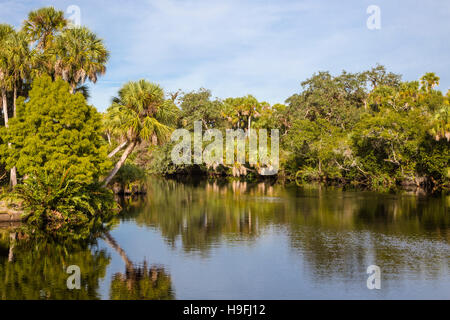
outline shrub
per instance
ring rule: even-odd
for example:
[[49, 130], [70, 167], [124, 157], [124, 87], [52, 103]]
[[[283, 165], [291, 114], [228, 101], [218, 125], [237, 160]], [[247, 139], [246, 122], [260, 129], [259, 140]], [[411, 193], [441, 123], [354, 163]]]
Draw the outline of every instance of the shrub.
[[17, 185], [13, 192], [7, 196], [21, 202], [25, 208], [26, 212], [25, 221], [30, 225], [49, 231], [55, 231], [71, 233], [92, 223], [94, 219], [104, 217], [110, 214], [115, 206], [114, 198], [112, 192], [101, 188], [97, 184], [85, 185], [76, 183], [69, 171], [67, 169], [62, 176], [44, 171], [39, 171], [34, 173], [24, 180], [23, 184]]

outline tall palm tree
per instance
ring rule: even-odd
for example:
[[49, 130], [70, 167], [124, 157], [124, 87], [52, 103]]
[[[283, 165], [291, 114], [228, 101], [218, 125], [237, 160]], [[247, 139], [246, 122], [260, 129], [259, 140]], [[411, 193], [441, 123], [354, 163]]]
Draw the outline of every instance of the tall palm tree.
[[6, 50], [8, 39], [16, 32], [12, 26], [5, 24], [0, 24], [0, 88], [2, 100], [2, 106], [4, 121], [5, 126], [8, 127], [9, 116], [8, 113], [7, 92], [11, 86], [11, 81], [10, 72], [8, 64], [8, 56]]
[[175, 124], [178, 110], [171, 100], [166, 100], [162, 88], [157, 85], [144, 80], [136, 82], [129, 82], [124, 85], [108, 110], [108, 112], [112, 118], [118, 118], [117, 126], [123, 133], [127, 140], [127, 147], [111, 172], [104, 181], [104, 188], [108, 185], [137, 145], [143, 141], [149, 141], [153, 144], [163, 143], [167, 140], [171, 131], [171, 125]]
[[[2, 93], [5, 122], [5, 126], [8, 127], [8, 120], [9, 122], [6, 91], [12, 89], [13, 99], [13, 116], [16, 116], [16, 102], [18, 94], [18, 89], [22, 87], [25, 81], [27, 81], [31, 72], [33, 59], [33, 54], [29, 47], [26, 35], [22, 32], [16, 32], [13, 30], [3, 39], [1, 48], [0, 49], [0, 63], [2, 71]], [[15, 166], [11, 168], [10, 176], [11, 186], [14, 187], [17, 185], [17, 172]]]
[[[2, 100], [4, 123], [6, 128], [10, 127], [9, 126], [9, 121], [7, 92], [13, 87], [14, 79], [12, 73], [11, 60], [13, 56], [10, 49], [11, 45], [11, 38], [16, 36], [16, 32], [12, 26], [4, 24], [0, 24], [0, 84]], [[12, 188], [17, 184], [17, 176], [16, 169], [17, 168], [13, 167], [10, 172], [10, 181]]]
[[35, 56], [34, 51], [29, 48], [26, 35], [22, 32], [13, 32], [5, 42], [5, 47], [3, 48], [10, 75], [13, 94], [13, 115], [16, 116], [16, 102], [18, 94], [18, 91], [26, 81], [30, 79]]
[[434, 73], [432, 72], [428, 72], [420, 78], [420, 82], [422, 86], [422, 87], [427, 93], [431, 92], [431, 91], [434, 87], [439, 85], [440, 78]]
[[37, 46], [38, 50], [46, 50], [51, 46], [53, 38], [68, 25], [68, 21], [64, 17], [64, 12], [56, 9], [53, 7], [47, 7], [32, 11], [28, 14], [28, 19], [23, 22], [23, 29], [28, 36], [30, 42], [37, 42]]
[[105, 47], [102, 40], [98, 38], [95, 34], [85, 27], [74, 27], [63, 31], [61, 35], [57, 36], [50, 51], [51, 55], [55, 57], [54, 66], [55, 75], [59, 76], [69, 83], [71, 88], [71, 93], [74, 93], [79, 85], [83, 85], [88, 78], [92, 83], [96, 83], [98, 76], [106, 73], [106, 65], [109, 57], [109, 53]]

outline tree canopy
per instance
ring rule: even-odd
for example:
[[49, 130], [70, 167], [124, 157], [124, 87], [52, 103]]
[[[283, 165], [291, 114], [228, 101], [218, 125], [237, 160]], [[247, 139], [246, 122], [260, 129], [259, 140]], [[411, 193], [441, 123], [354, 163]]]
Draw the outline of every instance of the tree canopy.
[[57, 172], [61, 174], [68, 170], [75, 181], [84, 184], [88, 184], [99, 180], [111, 164], [107, 159], [107, 148], [101, 134], [101, 116], [94, 107], [88, 105], [81, 94], [70, 95], [68, 84], [59, 78], [53, 82], [49, 76], [44, 76], [34, 80], [28, 101], [20, 100], [17, 107], [17, 117], [10, 119], [10, 130], [3, 130], [3, 141], [8, 141], [12, 148], [2, 145], [3, 154], [8, 155], [1, 160], [6, 163], [7, 167], [17, 166], [19, 174], [23, 176], [31, 174], [37, 171]]

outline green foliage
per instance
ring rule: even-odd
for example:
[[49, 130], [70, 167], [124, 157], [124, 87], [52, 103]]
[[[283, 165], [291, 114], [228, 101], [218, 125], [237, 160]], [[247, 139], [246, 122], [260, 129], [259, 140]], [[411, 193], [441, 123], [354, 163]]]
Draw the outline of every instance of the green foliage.
[[124, 85], [108, 110], [107, 114], [111, 124], [113, 124], [131, 141], [135, 141], [139, 142], [149, 140], [155, 143], [166, 141], [171, 131], [170, 126], [176, 124], [177, 115], [179, 111], [171, 100], [166, 100], [162, 89], [159, 85], [143, 80], [135, 82], [130, 82]]
[[305, 120], [297, 120], [293, 125], [287, 136], [285, 145], [287, 149], [292, 151], [291, 157], [293, 162], [297, 163], [297, 169], [296, 178], [300, 177], [310, 179], [340, 179], [345, 171], [341, 170], [351, 153], [350, 146], [343, 130], [338, 127], [332, 125], [326, 120], [320, 118], [315, 121]]
[[432, 73], [427, 74], [419, 81], [407, 82], [400, 82], [400, 77], [386, 72], [383, 67], [379, 66], [369, 71], [353, 75], [344, 73], [338, 77], [333, 77], [326, 73], [320, 73], [303, 83], [305, 91], [288, 99], [289, 104], [287, 109], [290, 122], [283, 144], [287, 155], [283, 160], [283, 167], [288, 176], [299, 178], [336, 180], [346, 182], [360, 183], [378, 189], [394, 188], [400, 184], [407, 184], [438, 187], [448, 187], [449, 181], [449, 109], [448, 98], [433, 89], [439, 83], [439, 78]]
[[[8, 256], [0, 256], [0, 299], [5, 300], [78, 300], [101, 299], [99, 281], [106, 276], [106, 269], [111, 259], [105, 249], [91, 249], [84, 242], [68, 240], [62, 241], [56, 241], [37, 239], [33, 237], [17, 241], [14, 248], [14, 262], [8, 262]], [[68, 290], [67, 283], [68, 274], [67, 268], [72, 265], [79, 265], [81, 272], [81, 285], [79, 290]]]
[[103, 75], [106, 71], [106, 64], [109, 57], [109, 53], [105, 47], [102, 40], [98, 38], [96, 34], [92, 32], [86, 27], [75, 27], [75, 26], [65, 30], [59, 35], [55, 39], [47, 54], [51, 56], [54, 61], [54, 69], [55, 75], [59, 76], [70, 84], [72, 93], [79, 84], [83, 85], [87, 79], [95, 84], [99, 75]]
[[218, 100], [211, 100], [211, 91], [202, 88], [197, 92], [192, 92], [184, 94], [181, 98], [181, 111], [182, 126], [189, 130], [193, 130], [195, 121], [201, 121], [204, 127], [204, 129], [217, 128], [223, 127], [223, 119], [222, 115], [224, 111], [224, 104]]
[[47, 49], [51, 44], [56, 33], [61, 31], [68, 25], [68, 21], [64, 17], [64, 12], [56, 9], [53, 7], [45, 7], [30, 12], [27, 19], [23, 22], [23, 29], [26, 33], [29, 39], [29, 41], [36, 42], [39, 49]]
[[252, 121], [253, 121], [260, 116], [261, 110], [264, 104], [259, 102], [256, 98], [251, 95], [248, 95], [244, 97], [232, 98], [228, 98], [224, 100], [224, 115], [228, 123], [228, 126], [233, 129], [245, 129], [247, 130], [251, 128]]
[[[204, 89], [186, 94], [181, 99], [182, 114], [179, 121], [186, 129], [192, 129], [194, 121], [202, 121], [204, 128], [220, 129], [224, 134], [226, 129], [279, 129], [281, 134], [280, 175], [293, 180], [315, 180], [362, 185], [381, 190], [393, 189], [402, 184], [442, 189], [449, 187], [450, 95], [444, 96], [441, 92], [434, 89], [439, 82], [439, 78], [433, 73], [427, 73], [419, 81], [401, 82], [401, 76], [387, 72], [383, 66], [378, 65], [370, 70], [358, 73], [343, 72], [336, 77], [327, 72], [319, 72], [302, 83], [303, 90], [287, 99], [287, 105], [277, 104], [272, 106], [251, 96], [211, 101], [209, 91]], [[166, 175], [201, 173], [230, 174], [238, 171], [249, 178], [254, 170], [249, 165], [238, 167], [191, 165], [173, 165], [170, 155], [174, 143], [169, 143], [157, 148], [151, 148], [150, 172]]]
[[[44, 76], [34, 81], [28, 101], [19, 100], [17, 108], [17, 117], [10, 120], [10, 130], [2, 129], [3, 143], [0, 148], [1, 160], [9, 168], [16, 166], [19, 174], [24, 176], [43, 171], [57, 175], [62, 175], [65, 169], [69, 168], [74, 181], [81, 184], [90, 184], [98, 181], [100, 177], [111, 165], [107, 157], [107, 147], [101, 135], [101, 117], [94, 107], [88, 105], [81, 94], [69, 94], [69, 85], [61, 80], [52, 81], [49, 76]], [[9, 148], [6, 142], [11, 143]]]
[[290, 115], [292, 120], [299, 119], [307, 119], [313, 121], [317, 119], [322, 118], [330, 122], [332, 125], [347, 129], [352, 127], [358, 119], [359, 115], [364, 104], [365, 94], [364, 74], [350, 74], [343, 72], [341, 76], [335, 77], [331, 76], [328, 72], [320, 72], [302, 83], [303, 89], [302, 94], [295, 94], [287, 100]]
[[115, 204], [112, 192], [101, 188], [97, 185], [84, 185], [77, 183], [70, 178], [70, 172], [67, 170], [64, 175], [60, 176], [54, 173], [50, 174], [41, 171], [31, 175], [6, 196], [20, 201], [26, 209], [26, 221], [28, 225], [37, 227], [42, 230], [60, 235], [71, 235], [75, 238], [81, 238], [88, 237], [94, 224], [99, 222], [95, 219], [107, 217], [115, 207]]
[[142, 183], [145, 181], [146, 175], [145, 170], [134, 164], [130, 162], [126, 162], [120, 169], [114, 178], [113, 181], [118, 183], [122, 186], [129, 186], [134, 183]]

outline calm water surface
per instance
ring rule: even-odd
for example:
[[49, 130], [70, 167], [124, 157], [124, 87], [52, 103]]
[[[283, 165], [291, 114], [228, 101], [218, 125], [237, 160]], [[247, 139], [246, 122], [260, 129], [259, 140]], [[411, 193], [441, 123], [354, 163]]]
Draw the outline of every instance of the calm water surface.
[[[238, 182], [221, 183], [215, 182], [182, 183], [164, 180], [150, 182], [149, 195], [144, 198], [123, 200], [124, 210], [113, 229], [94, 244], [87, 247], [75, 244], [67, 246], [46, 243], [14, 247], [14, 260], [8, 263], [8, 234], [4, 232], [0, 242], [0, 298], [5, 299], [140, 299], [419, 299], [450, 299], [450, 215], [448, 211], [450, 200], [449, 196], [427, 197], [408, 194], [394, 195], [309, 186], [300, 187]], [[82, 289], [69, 291], [66, 286], [68, 265], [80, 265]], [[372, 264], [381, 268], [381, 290], [367, 289], [367, 268]]]

